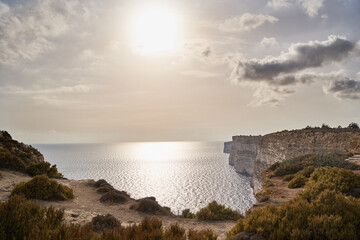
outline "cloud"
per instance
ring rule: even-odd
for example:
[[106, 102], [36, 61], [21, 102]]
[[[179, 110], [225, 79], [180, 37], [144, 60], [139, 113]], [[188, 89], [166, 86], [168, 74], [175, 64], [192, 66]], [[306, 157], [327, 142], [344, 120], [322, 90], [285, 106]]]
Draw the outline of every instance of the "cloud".
[[9, 6], [4, 3], [0, 1], [0, 17], [4, 14], [8, 13], [10, 9]]
[[277, 38], [271, 37], [270, 38], [264, 37], [260, 43], [261, 46], [264, 47], [272, 47], [278, 45], [278, 43], [276, 39]]
[[27, 89], [13, 86], [9, 86], [0, 88], [0, 93], [12, 95], [16, 95], [22, 97], [29, 98], [41, 103], [45, 103], [51, 105], [58, 105], [62, 103], [68, 102], [69, 103], [73, 102], [73, 100], [69, 100], [66, 96], [70, 94], [88, 93], [92, 88], [91, 86], [81, 85], [75, 85], [73, 86], [64, 86], [52, 88], [45, 88]]
[[294, 5], [298, 5], [302, 7], [308, 16], [313, 17], [317, 16], [319, 11], [323, 6], [324, 4], [324, 0], [272, 0], [267, 3], [267, 6], [272, 7], [270, 8], [277, 9], [286, 8]]
[[272, 8], [277, 9], [287, 7], [288, 7], [292, 4], [287, 0], [270, 0], [272, 1], [268, 1], [267, 6], [271, 7]]
[[305, 10], [305, 11], [310, 17], [314, 17], [318, 15], [318, 12], [319, 10], [323, 5], [324, 0], [299, 0], [300, 3]]
[[348, 78], [342, 78], [344, 79], [334, 80], [329, 80], [323, 87], [324, 92], [328, 94], [333, 94], [336, 98], [341, 99], [356, 100], [360, 100], [360, 81], [358, 81]]
[[266, 23], [274, 23], [278, 21], [278, 19], [277, 18], [270, 15], [258, 14], [258, 15], [247, 13], [246, 13], [241, 16], [234, 17], [226, 20], [218, 24], [218, 28], [222, 31], [227, 32], [231, 32], [246, 31], [253, 30], [265, 24]]
[[288, 85], [290, 81], [289, 74], [293, 74], [306, 69], [320, 67], [324, 65], [336, 62], [340, 62], [349, 57], [350, 54], [355, 47], [355, 43], [352, 42], [343, 37], [337, 36], [329, 36], [327, 40], [323, 41], [311, 41], [307, 43], [300, 43], [292, 44], [288, 51], [283, 53], [279, 56], [275, 57], [271, 56], [261, 59], [253, 59], [249, 60], [245, 59], [239, 61], [236, 67], [233, 69], [232, 76], [237, 81], [264, 81], [274, 85]]
[[219, 75], [216, 73], [204, 71], [194, 70], [190, 70], [188, 71], [184, 71], [181, 73], [182, 75], [191, 76], [199, 78], [209, 78], [214, 77]]
[[16, 64], [24, 60], [32, 60], [45, 53], [56, 48], [56, 38], [67, 32], [74, 23], [78, 22], [81, 17], [85, 17], [87, 13], [86, 9], [77, 1], [58, 1], [42, 0], [36, 1], [30, 0], [23, 3], [14, 5], [10, 8], [4, 4], [0, 4], [0, 64]]

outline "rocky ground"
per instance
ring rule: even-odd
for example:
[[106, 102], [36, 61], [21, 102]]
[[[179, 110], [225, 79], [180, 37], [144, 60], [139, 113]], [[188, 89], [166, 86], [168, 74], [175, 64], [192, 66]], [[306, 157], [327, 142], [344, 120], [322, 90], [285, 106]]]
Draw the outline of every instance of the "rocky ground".
[[[58, 182], [67, 186], [73, 189], [75, 197], [74, 199], [63, 201], [37, 201], [43, 206], [53, 206], [56, 208], [64, 209], [65, 213], [65, 220], [68, 222], [84, 224], [91, 221], [94, 216], [110, 214], [116, 217], [121, 223], [124, 226], [135, 223], [140, 223], [145, 216], [156, 217], [162, 220], [164, 226], [168, 226], [177, 223], [182, 227], [186, 229], [193, 229], [200, 230], [208, 228], [212, 229], [220, 237], [217, 239], [225, 239], [227, 233], [235, 225], [236, 221], [201, 221], [194, 219], [187, 219], [176, 216], [170, 214], [166, 215], [155, 215], [142, 213], [131, 209], [129, 207], [137, 202], [133, 199], [129, 199], [125, 204], [113, 204], [101, 203], [99, 200], [102, 196], [93, 185], [94, 181], [92, 180], [75, 180], [57, 179]], [[22, 181], [29, 181], [31, 177], [19, 172], [4, 170], [0, 170], [2, 177], [0, 180], [0, 200], [4, 201], [8, 199], [13, 188], [17, 184]]]

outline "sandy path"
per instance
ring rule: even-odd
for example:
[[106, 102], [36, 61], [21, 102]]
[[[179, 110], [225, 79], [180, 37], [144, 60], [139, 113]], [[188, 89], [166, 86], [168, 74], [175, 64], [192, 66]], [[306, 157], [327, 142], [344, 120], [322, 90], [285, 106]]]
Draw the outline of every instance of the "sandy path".
[[[162, 220], [164, 226], [177, 223], [186, 229], [194, 229], [199, 230], [209, 228], [213, 230], [220, 237], [217, 239], [225, 239], [226, 233], [235, 225], [235, 221], [212, 221], [214, 222], [199, 221], [195, 219], [186, 219], [175, 216], [151, 215], [145, 214], [128, 208], [136, 201], [132, 199], [124, 204], [105, 204], [100, 202], [99, 200], [102, 195], [96, 192], [97, 189], [90, 185], [94, 180], [68, 180], [62, 179], [57, 181], [73, 189], [75, 197], [74, 199], [65, 201], [37, 201], [43, 206], [52, 206], [66, 210], [65, 211], [65, 220], [68, 222], [78, 223], [83, 224], [91, 221], [91, 218], [99, 214], [104, 215], [109, 213], [117, 218], [121, 222], [123, 226], [134, 223], [139, 223], [146, 216], [156, 217]], [[3, 176], [0, 180], [0, 200], [4, 201], [8, 199], [11, 191], [16, 184], [22, 181], [27, 181], [31, 179], [29, 176], [16, 172], [4, 170], [0, 170]]]

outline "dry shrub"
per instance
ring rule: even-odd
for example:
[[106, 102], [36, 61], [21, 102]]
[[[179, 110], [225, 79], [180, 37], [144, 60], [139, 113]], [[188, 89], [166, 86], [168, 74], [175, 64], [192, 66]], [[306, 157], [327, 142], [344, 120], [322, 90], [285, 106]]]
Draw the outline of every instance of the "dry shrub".
[[217, 235], [210, 229], [201, 230], [199, 231], [191, 229], [190, 229], [188, 233], [188, 240], [215, 240], [217, 239]]
[[146, 198], [145, 198], [137, 200], [137, 203], [131, 206], [131, 209], [134, 209], [141, 212], [152, 214], [158, 214], [167, 215], [171, 214], [170, 208], [166, 207], [161, 207], [156, 200], [152, 200], [156, 198], [150, 197]]
[[105, 215], [99, 215], [93, 218], [91, 223], [92, 227], [92, 230], [96, 232], [101, 232], [105, 229], [110, 230], [118, 228], [121, 226], [119, 221], [113, 216], [109, 214]]
[[126, 193], [115, 190], [110, 190], [112, 191], [107, 192], [100, 198], [100, 202], [105, 203], [120, 203], [118, 204], [125, 203], [128, 199], [128, 195]]

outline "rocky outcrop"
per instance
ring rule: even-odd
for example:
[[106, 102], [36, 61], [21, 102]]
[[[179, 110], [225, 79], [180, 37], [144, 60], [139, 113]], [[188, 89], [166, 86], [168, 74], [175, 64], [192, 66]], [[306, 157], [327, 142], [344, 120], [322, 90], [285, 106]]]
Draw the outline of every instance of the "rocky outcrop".
[[25, 172], [27, 167], [32, 163], [37, 163], [45, 160], [43, 155], [36, 149], [31, 146], [17, 141], [12, 139], [11, 135], [6, 131], [0, 131], [0, 168], [4, 168], [18, 171]]
[[360, 153], [360, 131], [349, 129], [306, 129], [302, 130], [285, 131], [269, 134], [262, 136], [234, 136], [232, 147], [229, 158], [229, 164], [234, 166], [237, 172], [245, 174], [249, 174], [253, 176], [252, 183], [255, 193], [260, 191], [264, 179], [261, 178], [260, 173], [276, 162], [281, 162], [288, 159], [303, 155], [310, 154], [341, 153]]
[[232, 146], [232, 141], [228, 141], [230, 142], [225, 142], [224, 145], [224, 153], [226, 153], [230, 154]]

